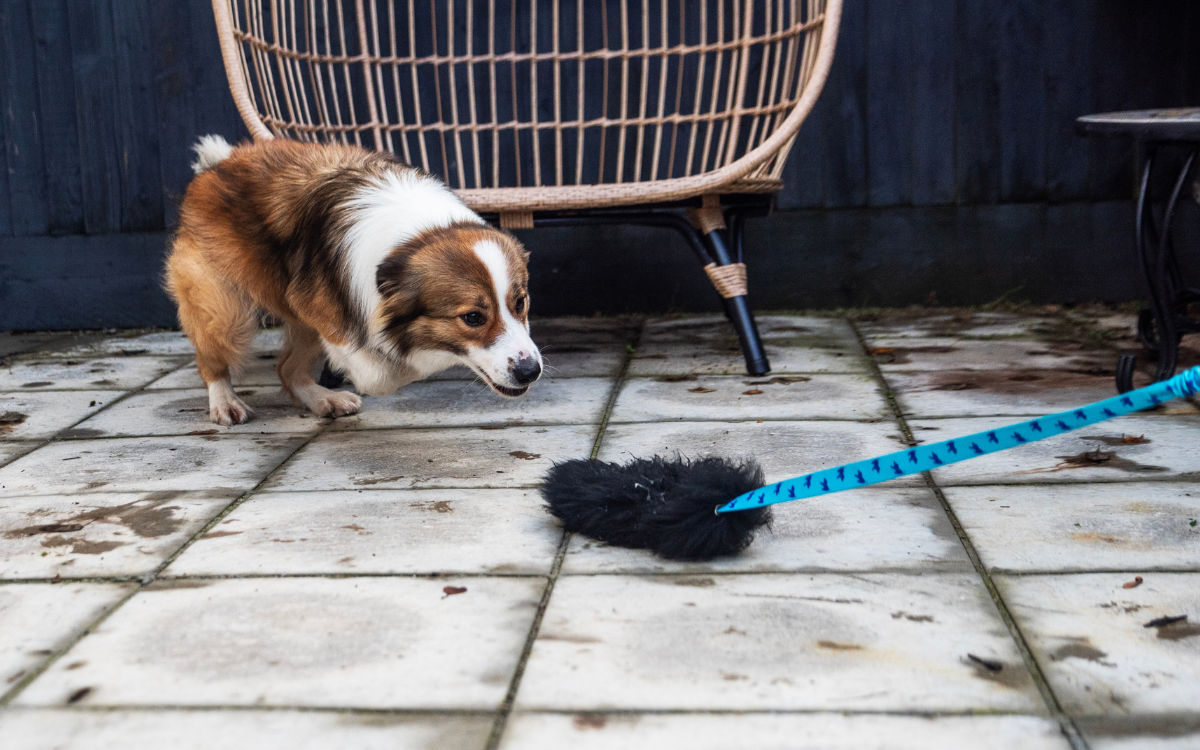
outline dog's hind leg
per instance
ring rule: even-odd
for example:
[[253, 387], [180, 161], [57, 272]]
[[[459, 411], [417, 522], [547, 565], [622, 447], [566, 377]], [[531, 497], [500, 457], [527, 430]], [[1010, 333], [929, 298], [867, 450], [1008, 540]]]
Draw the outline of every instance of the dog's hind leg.
[[361, 410], [362, 399], [354, 393], [330, 390], [317, 384], [313, 377], [314, 364], [324, 356], [319, 335], [315, 330], [298, 321], [288, 321], [286, 325], [286, 339], [278, 367], [278, 372], [284, 391], [288, 393], [297, 405], [301, 405], [320, 417], [336, 417], [354, 414]]
[[254, 412], [235, 394], [230, 379], [230, 370], [238, 368], [250, 346], [257, 327], [256, 308], [251, 299], [223, 278], [203, 260], [196, 247], [188, 240], [180, 238], [176, 242], [167, 264], [166, 287], [177, 303], [181, 326], [195, 347], [197, 368], [208, 388], [210, 417], [213, 422], [227, 426], [248, 422]]

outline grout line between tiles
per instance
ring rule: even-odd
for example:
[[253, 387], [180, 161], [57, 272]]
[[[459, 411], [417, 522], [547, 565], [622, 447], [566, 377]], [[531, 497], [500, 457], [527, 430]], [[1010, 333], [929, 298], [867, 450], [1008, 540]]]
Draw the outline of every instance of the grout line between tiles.
[[77, 632], [14, 685], [0, 696], [0, 709], [7, 707], [25, 689], [93, 630], [98, 627], [136, 595], [156, 580], [163, 570], [205, 533], [263, 486], [278, 470], [324, 430], [319, 429], [299, 444], [273, 468], [253, 487], [233, 500], [218, 514], [189, 538], [151, 572], [131, 580], [139, 584]]
[[[1074, 750], [1090, 750], [1090, 746], [1072, 718], [1066, 714], [1018, 624], [971, 540], [931, 472], [922, 472], [929, 489], [933, 492], [957, 535], [965, 551], [986, 589], [1020, 653], [1025, 666], [1035, 683], [1052, 718], [1058, 722], [1061, 731]], [[913, 434], [882, 371], [875, 363], [873, 372], [882, 386], [901, 431], [907, 439], [915, 444]], [[866, 350], [866, 342], [854, 321], [848, 321]]]
[[[538, 605], [528, 635], [512, 677], [508, 690], [502, 702], [484, 750], [497, 750], [502, 739], [514, 706], [524, 673], [551, 597], [562, 568], [572, 535], [564, 530], [560, 540], [541, 600]], [[613, 383], [590, 453], [589, 458], [597, 459], [608, 424], [620, 393], [627, 379], [629, 368], [644, 329], [645, 322], [643, 320], [633, 334], [632, 340], [627, 346], [627, 352], [622, 366]]]

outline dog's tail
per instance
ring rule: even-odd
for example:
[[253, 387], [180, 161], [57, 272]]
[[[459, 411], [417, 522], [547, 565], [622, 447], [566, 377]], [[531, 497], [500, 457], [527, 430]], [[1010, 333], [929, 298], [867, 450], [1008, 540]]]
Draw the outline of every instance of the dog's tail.
[[200, 138], [192, 148], [198, 158], [190, 165], [197, 175], [214, 166], [229, 156], [233, 148], [221, 135], [205, 135]]

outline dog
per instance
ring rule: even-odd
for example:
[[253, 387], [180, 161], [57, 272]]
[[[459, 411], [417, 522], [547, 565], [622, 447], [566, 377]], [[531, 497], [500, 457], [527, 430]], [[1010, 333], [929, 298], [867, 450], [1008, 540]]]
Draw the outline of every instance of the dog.
[[313, 378], [314, 366], [323, 355], [334, 370], [346, 374], [358, 393], [380, 396], [459, 363], [471, 368], [493, 391], [510, 398], [523, 395], [542, 373], [542, 357], [529, 335], [528, 252], [510, 233], [489, 226], [437, 179], [388, 155], [345, 145], [322, 145], [277, 139], [234, 147], [218, 136], [205, 136], [194, 146], [196, 174], [182, 201], [178, 228], [166, 264], [165, 287], [178, 306], [179, 322], [195, 348], [198, 371], [208, 387], [210, 420], [225, 426], [247, 422], [254, 414], [232, 389], [230, 378], [248, 352], [262, 312], [283, 321], [286, 337], [277, 368], [282, 387], [295, 403], [324, 418], [356, 414], [363, 404], [358, 394], [322, 388]]

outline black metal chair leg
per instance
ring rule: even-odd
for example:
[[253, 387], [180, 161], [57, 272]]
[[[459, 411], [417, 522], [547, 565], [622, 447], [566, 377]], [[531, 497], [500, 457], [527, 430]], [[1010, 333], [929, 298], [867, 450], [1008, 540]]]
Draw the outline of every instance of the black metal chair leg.
[[1116, 376], [1117, 389], [1119, 393], [1126, 393], [1134, 389], [1133, 380], [1133, 376], [1136, 370], [1138, 359], [1136, 355], [1130, 354], [1124, 354], [1120, 356], [1117, 367]]
[[[723, 298], [725, 313], [736, 331], [749, 375], [756, 376], [764, 375], [770, 371], [770, 366], [752, 313], [745, 295], [728, 298]], [[730, 265], [733, 261], [718, 230], [705, 234], [705, 242], [715, 262], [719, 265]]]
[[320, 386], [331, 389], [335, 389], [341, 387], [346, 382], [343, 374], [332, 370], [327, 359], [323, 364], [323, 369], [319, 378], [318, 383]]
[[1158, 301], [1156, 313], [1158, 320], [1158, 339], [1160, 347], [1159, 357], [1155, 380], [1161, 381], [1173, 376], [1177, 364], [1181, 337], [1176, 322], [1176, 291], [1171, 276], [1173, 255], [1171, 241], [1171, 230], [1176, 208], [1196, 156], [1194, 151], [1189, 154], [1180, 171], [1164, 211], [1159, 237], [1156, 278], [1150, 280]]

